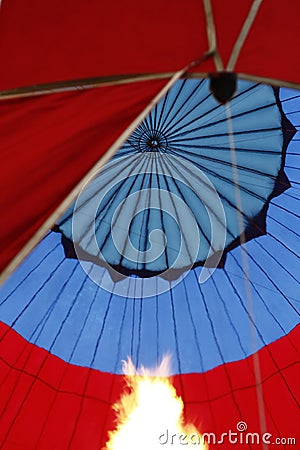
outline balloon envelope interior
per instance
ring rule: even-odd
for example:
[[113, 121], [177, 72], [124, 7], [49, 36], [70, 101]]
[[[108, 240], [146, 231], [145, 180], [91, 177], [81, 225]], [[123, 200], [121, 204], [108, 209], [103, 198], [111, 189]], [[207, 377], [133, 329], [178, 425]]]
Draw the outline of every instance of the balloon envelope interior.
[[[186, 416], [204, 431], [225, 432], [243, 419], [251, 431], [260, 432], [259, 415], [263, 410], [268, 432], [276, 435], [296, 435], [299, 413], [297, 397], [299, 349], [299, 305], [300, 291], [298, 274], [300, 247], [298, 227], [299, 205], [298, 134], [290, 141], [296, 129], [284, 117], [277, 92], [272, 89], [241, 82], [229, 115], [211, 99], [204, 82], [195, 82], [194, 89], [204, 89], [208, 98], [201, 103], [211, 102], [206, 115], [218, 114], [223, 128], [213, 134], [214, 124], [194, 132], [184, 148], [184, 138], [174, 154], [157, 150], [158, 138], [146, 143], [133, 135], [114, 158], [83, 192], [78, 224], [81, 242], [95, 213], [96, 244], [103, 250], [92, 253], [98, 247], [74, 248], [71, 213], [76, 212], [75, 204], [59, 224], [61, 234], [50, 232], [1, 289], [0, 309], [1, 385], [0, 403], [2, 422], [0, 437], [10, 450], [15, 444], [16, 436], [28, 444], [28, 448], [49, 448], [50, 442], [55, 449], [58, 429], [62, 447], [87, 448], [87, 437], [95, 449], [106, 442], [107, 433], [115, 424], [111, 406], [123, 390], [122, 363], [130, 355], [136, 366], [154, 367], [166, 353], [171, 355], [173, 381], [185, 404]], [[194, 216], [195, 235], [187, 234], [183, 265], [189, 264], [195, 236], [200, 236], [193, 268], [170, 280], [161, 276], [169, 259], [177, 269], [175, 252], [180, 248], [181, 233], [189, 213]], [[218, 267], [208, 266], [209, 278], [201, 282], [203, 258], [207, 256], [207, 236], [212, 243], [212, 230], [215, 226], [217, 238], [225, 230], [225, 261], [220, 260]], [[299, 123], [298, 104], [294, 92], [282, 91], [282, 107], [295, 124]], [[168, 103], [173, 104], [187, 83], [180, 82], [164, 103], [157, 106], [156, 117], [165, 117]], [[228, 116], [232, 122], [239, 188], [234, 183], [228, 127]], [[210, 201], [212, 193], [209, 182], [213, 185], [225, 214], [225, 226], [221, 229], [215, 213], [218, 204]], [[123, 238], [117, 243], [123, 252], [108, 251], [113, 242], [110, 222], [115, 213], [116, 233]], [[164, 252], [151, 262], [148, 258], [151, 241], [153, 255], [162, 247]], [[262, 386], [263, 408], [258, 407], [258, 385]], [[250, 109], [258, 108], [259, 122], [252, 121]], [[240, 222], [248, 242], [240, 246]], [[111, 268], [126, 277], [113, 280]], [[260, 361], [260, 380], [254, 369], [254, 361]], [[240, 192], [241, 212], [235, 192]], [[180, 205], [173, 205], [173, 195]], [[241, 104], [245, 94], [247, 106]], [[164, 201], [164, 208], [158, 207], [160, 201]], [[129, 237], [133, 246], [129, 253]], [[184, 216], [179, 221], [178, 211]], [[158, 229], [160, 234], [149, 234]], [[124, 207], [118, 215], [120, 205]]]
[[278, 91], [268, 86], [239, 81], [237, 91], [230, 104], [220, 105], [209, 91], [209, 80], [180, 80], [168, 93], [133, 133], [111, 161], [90, 182], [82, 191], [75, 204], [60, 221], [56, 229], [63, 234], [63, 241], [67, 255], [105, 265], [116, 280], [120, 274], [145, 277], [159, 274], [170, 281], [190, 268], [198, 266], [216, 267], [224, 265], [227, 252], [239, 244], [241, 238], [245, 241], [266, 233], [265, 217], [270, 200], [290, 186], [284, 171], [286, 147], [294, 132], [283, 113], [279, 102]]

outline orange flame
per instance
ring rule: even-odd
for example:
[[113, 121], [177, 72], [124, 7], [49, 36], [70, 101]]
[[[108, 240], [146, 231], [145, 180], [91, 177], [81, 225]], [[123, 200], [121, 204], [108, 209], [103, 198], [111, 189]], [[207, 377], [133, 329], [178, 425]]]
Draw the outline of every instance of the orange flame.
[[197, 446], [198, 450], [207, 450], [207, 445], [202, 443], [201, 436], [193, 425], [184, 423], [183, 416], [184, 405], [182, 399], [178, 397], [175, 389], [167, 377], [170, 373], [170, 357], [164, 357], [161, 363], [154, 371], [142, 367], [138, 374], [130, 359], [123, 363], [123, 369], [130, 392], [123, 393], [120, 399], [113, 407], [117, 415], [117, 425], [115, 430], [109, 432], [109, 439], [104, 450], [161, 450], [170, 449], [175, 450], [185, 448], [195, 448], [195, 443], [189, 442], [189, 436], [193, 436], [198, 438]]

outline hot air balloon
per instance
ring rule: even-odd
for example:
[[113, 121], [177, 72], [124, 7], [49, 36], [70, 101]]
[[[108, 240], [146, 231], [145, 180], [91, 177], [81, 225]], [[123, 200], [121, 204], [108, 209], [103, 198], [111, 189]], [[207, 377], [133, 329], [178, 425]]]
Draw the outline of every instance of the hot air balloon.
[[256, 1], [223, 5], [205, 0], [203, 4], [175, 2], [107, 5], [103, 3], [35, 5], [4, 1], [0, 14], [1, 30], [0, 52], [7, 70], [0, 76], [3, 160], [2, 171], [4, 185], [1, 264], [4, 270], [0, 304], [1, 344], [0, 448], [7, 449], [100, 449], [106, 447], [109, 431], [116, 427], [114, 406], [126, 388], [121, 361], [130, 357], [136, 368], [157, 366], [166, 353], [171, 357], [171, 380], [183, 402], [185, 419], [202, 432], [215, 434], [208, 448], [218, 448], [223, 433], [237, 433], [239, 440], [249, 431], [254, 442], [238, 442], [249, 448], [265, 448], [276, 441], [286, 446], [298, 439], [299, 403], [298, 381], [299, 353], [298, 208], [298, 142], [299, 94], [290, 88], [298, 88], [299, 74], [291, 61], [298, 37], [295, 32], [298, 5], [292, 1], [287, 15], [283, 15], [279, 4]]

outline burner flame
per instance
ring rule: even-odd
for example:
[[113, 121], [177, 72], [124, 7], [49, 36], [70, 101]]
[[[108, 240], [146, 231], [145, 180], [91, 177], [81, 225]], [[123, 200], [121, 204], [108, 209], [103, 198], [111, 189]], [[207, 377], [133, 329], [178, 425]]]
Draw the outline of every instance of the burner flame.
[[[198, 430], [191, 424], [186, 424], [183, 417], [184, 405], [183, 400], [177, 395], [176, 391], [169, 378], [170, 370], [170, 358], [166, 355], [159, 366], [154, 371], [142, 367], [138, 372], [130, 359], [123, 363], [123, 371], [126, 376], [127, 388], [117, 403], [113, 406], [117, 416], [116, 430], [109, 432], [109, 439], [104, 450], [161, 450], [168, 449], [177, 450], [182, 449], [183, 444], [179, 442], [180, 436], [194, 433], [200, 436]], [[200, 450], [207, 450], [205, 443], [196, 447]], [[166, 442], [165, 436], [176, 436], [177, 439], [170, 439]], [[196, 446], [186, 442], [185, 447], [191, 448]]]

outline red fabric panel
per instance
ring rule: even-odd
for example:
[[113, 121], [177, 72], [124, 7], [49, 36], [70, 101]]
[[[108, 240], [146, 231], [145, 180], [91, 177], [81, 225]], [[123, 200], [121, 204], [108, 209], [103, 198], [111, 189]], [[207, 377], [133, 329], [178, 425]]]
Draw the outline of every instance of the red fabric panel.
[[203, 25], [204, 19], [202, 3], [197, 0], [189, 0], [185, 3], [180, 0], [152, 0], [148, 2], [137, 0], [124, 1], [74, 0], [26, 0], [4, 0], [0, 15], [0, 60], [5, 62], [5, 71], [0, 72], [0, 89], [71, 79], [117, 74], [153, 72], [161, 72], [180, 69], [207, 50], [206, 29]]
[[[300, 45], [299, 21], [300, 5], [298, 0], [290, 0], [287, 6], [280, 0], [263, 0], [243, 47], [235, 68], [236, 72], [300, 83], [300, 65], [295, 62], [295, 54]], [[241, 18], [241, 24], [245, 20], [253, 0], [234, 0], [226, 1], [212, 0], [217, 32], [217, 40], [221, 55], [226, 67], [233, 45], [239, 33], [237, 25]]]
[[274, 78], [300, 83], [300, 65], [296, 63], [296, 52], [300, 44], [299, 24], [297, 27], [296, 21], [299, 23], [300, 5], [297, 0], [289, 1], [286, 8], [283, 2], [279, 0], [264, 0], [252, 28], [246, 41], [236, 67], [237, 72], [256, 74], [260, 76]]
[[[114, 416], [110, 405], [118, 399], [124, 387], [123, 376], [110, 374], [68, 364], [44, 350], [26, 342], [21, 336], [2, 323], [0, 329], [0, 445], [5, 450], [31, 450], [35, 448], [39, 450], [64, 450], [68, 448], [72, 450], [99, 450], [105, 443], [108, 429], [113, 429]], [[244, 360], [226, 364], [203, 374], [190, 374], [174, 377], [173, 381], [179, 394], [183, 392], [186, 406], [186, 419], [195, 423], [204, 432], [213, 432], [219, 435], [230, 430], [235, 432], [237, 422], [243, 420], [247, 423], [249, 432], [260, 432], [252, 356]], [[279, 437], [294, 437], [300, 439], [299, 430], [299, 410], [291, 394], [299, 398], [299, 359], [300, 325], [288, 335], [258, 352], [261, 368], [267, 432], [272, 434], [272, 439]], [[221, 445], [210, 445], [210, 449], [218, 449]], [[262, 448], [255, 444], [251, 449]], [[232, 448], [227, 443], [222, 448]]]
[[[108, 2], [96, 0], [81, 1], [75, 0], [26, 0], [3, 0], [0, 15], [0, 58], [4, 69], [0, 74], [0, 89], [71, 79], [117, 74], [172, 71], [180, 69], [207, 50], [206, 26], [203, 4], [200, 0], [153, 0], [149, 2], [137, 0]], [[300, 35], [298, 31], [300, 7], [298, 0], [289, 0], [288, 7], [280, 0], [264, 0], [246, 41], [237, 65], [237, 71], [293, 81], [300, 82], [300, 65], [295, 63], [295, 51], [300, 45]], [[252, 4], [252, 0], [212, 0], [213, 11], [217, 33], [217, 40], [221, 55], [226, 64], [239, 32]], [[198, 70], [202, 72], [213, 70], [212, 62], [201, 65]]]
[[146, 82], [84, 91], [49, 95], [26, 99], [5, 101], [1, 102], [0, 115], [1, 159], [0, 173], [1, 185], [0, 209], [2, 216], [0, 231], [0, 271], [4, 269], [10, 260], [16, 255], [45, 220], [89, 170], [100, 158], [121, 133], [135, 118], [167, 81], [158, 81], [153, 83]]

